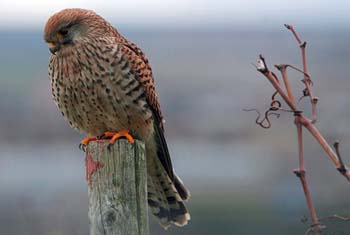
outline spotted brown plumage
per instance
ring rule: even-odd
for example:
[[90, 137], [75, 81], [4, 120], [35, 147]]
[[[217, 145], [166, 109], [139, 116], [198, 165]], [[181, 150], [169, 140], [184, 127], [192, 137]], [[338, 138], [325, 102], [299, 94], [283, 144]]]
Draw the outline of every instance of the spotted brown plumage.
[[62, 114], [72, 127], [85, 133], [92, 138], [101, 135], [106, 132], [117, 132], [126, 130], [133, 136], [144, 141], [146, 146], [148, 179], [148, 202], [152, 212], [159, 219], [162, 226], [166, 227], [173, 223], [180, 226], [187, 224], [190, 217], [183, 201], [189, 199], [190, 195], [179, 178], [173, 171], [168, 149], [164, 136], [163, 117], [154, 84], [152, 71], [148, 60], [144, 53], [134, 44], [125, 38], [103, 18], [91, 11], [80, 9], [65, 9], [51, 16], [45, 27], [44, 38], [53, 54], [50, 58], [49, 69], [49, 77], [51, 81], [53, 98]]

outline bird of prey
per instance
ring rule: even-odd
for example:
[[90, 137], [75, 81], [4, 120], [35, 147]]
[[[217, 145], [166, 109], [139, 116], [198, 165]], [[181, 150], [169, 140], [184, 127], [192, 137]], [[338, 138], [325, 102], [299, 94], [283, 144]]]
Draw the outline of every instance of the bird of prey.
[[44, 38], [52, 54], [49, 61], [49, 77], [51, 81], [53, 98], [62, 114], [72, 127], [87, 134], [87, 138], [82, 141], [83, 146], [100, 136], [109, 137], [112, 145], [116, 139], [124, 136], [132, 143], [134, 137], [145, 142], [148, 180], [148, 203], [152, 213], [156, 216], [163, 227], [167, 227], [172, 224], [183, 226], [189, 221], [190, 216], [183, 202], [189, 199], [190, 195], [178, 176], [174, 173], [166, 141], [164, 136], [163, 117], [154, 84], [153, 74], [148, 59], [139, 47], [124, 37], [108, 22], [93, 11], [81, 9], [65, 9], [56, 13], [49, 18], [44, 29]]

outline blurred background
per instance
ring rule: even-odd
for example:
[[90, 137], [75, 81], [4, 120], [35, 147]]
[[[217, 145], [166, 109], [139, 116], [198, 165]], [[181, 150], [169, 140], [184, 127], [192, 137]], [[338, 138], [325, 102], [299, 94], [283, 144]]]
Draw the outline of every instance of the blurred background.
[[[299, 66], [301, 61], [299, 48], [290, 32], [283, 27], [284, 23], [293, 24], [303, 40], [307, 41], [307, 53], [310, 73], [314, 82], [314, 91], [319, 98], [319, 121], [316, 125], [330, 143], [340, 139], [343, 157], [348, 163], [350, 150], [350, 80], [349, 76], [350, 54], [350, 6], [348, 1], [287, 1], [265, 0], [239, 1], [177, 0], [85, 1], [1, 0], [0, 5], [0, 220], [1, 234], [11, 235], [30, 234], [61, 235], [65, 234], [76, 235], [88, 234], [89, 229], [87, 213], [87, 186], [85, 179], [84, 153], [78, 149], [78, 143], [84, 136], [72, 130], [61, 116], [51, 98], [51, 89], [47, 74], [49, 51], [42, 38], [42, 31], [48, 17], [58, 10], [69, 7], [80, 7], [94, 10], [115, 25], [120, 32], [140, 46], [148, 56], [151, 62], [162, 107], [166, 120], [166, 134], [175, 169], [192, 192], [192, 199], [188, 204], [192, 217], [190, 224], [183, 228], [171, 228], [165, 232], [151, 217], [151, 234], [188, 235], [233, 234], [304, 234], [311, 221], [301, 222], [309, 216], [299, 180], [291, 173], [297, 166], [297, 138], [292, 115], [284, 112], [279, 120], [273, 120], [272, 129], [266, 130], [255, 125], [256, 114], [241, 111], [245, 108], [257, 108], [263, 112], [268, 106], [273, 90], [267, 80], [252, 66], [260, 52], [264, 55], [271, 67], [279, 63], [289, 63]], [[326, 155], [310, 135], [305, 134], [305, 151], [307, 174], [316, 208], [321, 218], [335, 214], [350, 216], [350, 185], [335, 169]], [[326, 234], [350, 234], [350, 223], [326, 219]], [[290, 75], [296, 96], [302, 94], [301, 75], [291, 71]], [[310, 109], [306, 99], [300, 103], [304, 110]]]

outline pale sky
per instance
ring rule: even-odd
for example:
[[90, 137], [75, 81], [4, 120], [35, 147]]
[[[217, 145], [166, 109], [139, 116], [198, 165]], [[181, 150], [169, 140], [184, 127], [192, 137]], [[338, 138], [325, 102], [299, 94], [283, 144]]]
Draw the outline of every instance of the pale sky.
[[155, 25], [173, 27], [183, 26], [188, 27], [212, 24], [217, 26], [234, 25], [272, 25], [286, 23], [312, 25], [325, 25], [329, 27], [336, 26], [350, 26], [350, 2], [346, 0], [287, 0], [283, 1], [279, 0], [267, 0], [263, 1], [255, 0], [113, 0], [102, 1], [84, 0], [60, 0], [56, 1], [44, 0], [0, 0], [0, 28], [41, 28], [51, 14], [61, 9], [72, 7], [77, 7], [90, 9], [95, 11], [112, 22], [127, 25]]

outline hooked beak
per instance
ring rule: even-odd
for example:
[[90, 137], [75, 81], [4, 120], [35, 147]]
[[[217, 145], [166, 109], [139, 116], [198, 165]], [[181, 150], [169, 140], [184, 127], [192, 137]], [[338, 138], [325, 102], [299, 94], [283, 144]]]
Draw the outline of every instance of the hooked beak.
[[53, 42], [48, 42], [48, 46], [51, 53], [55, 55], [56, 53], [60, 48], [60, 44]]

